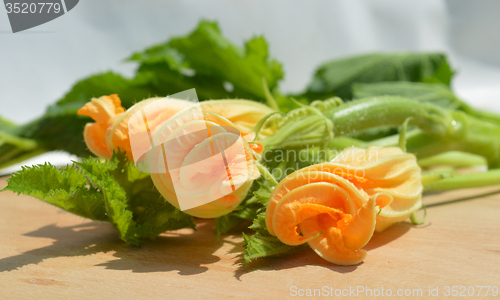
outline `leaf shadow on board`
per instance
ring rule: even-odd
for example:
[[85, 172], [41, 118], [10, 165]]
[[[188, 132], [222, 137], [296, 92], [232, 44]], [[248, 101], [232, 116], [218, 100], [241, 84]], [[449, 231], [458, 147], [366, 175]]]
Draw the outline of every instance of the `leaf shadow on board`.
[[6, 272], [15, 270], [31, 264], [37, 264], [52, 258], [86, 256], [101, 253], [113, 252], [113, 257], [118, 258], [95, 266], [103, 266], [107, 269], [122, 270], [128, 270], [139, 273], [178, 271], [178, 275], [191, 275], [205, 272], [209, 269], [205, 265], [218, 262], [220, 258], [212, 254], [224, 244], [223, 240], [217, 241], [212, 233], [213, 229], [213, 223], [201, 221], [197, 225], [197, 231], [189, 229], [160, 236], [154, 240], [144, 240], [144, 246], [138, 248], [130, 246], [119, 239], [117, 233], [109, 223], [101, 222], [87, 222], [79, 225], [64, 227], [59, 227], [54, 224], [48, 225], [34, 231], [24, 234], [24, 236], [30, 237], [55, 239], [53, 244], [40, 248], [27, 251], [13, 256], [0, 259], [0, 272]]
[[[301, 267], [312, 266], [325, 268], [337, 273], [349, 273], [355, 271], [359, 265], [351, 266], [341, 266], [335, 265], [325, 260], [316, 254], [312, 249], [306, 245], [304, 246], [300, 246], [288, 253], [283, 254], [279, 256], [273, 256], [257, 259], [249, 263], [245, 267], [242, 263], [243, 254], [238, 255], [238, 258], [235, 264], [239, 265], [238, 269], [235, 272], [234, 276], [236, 279], [241, 281], [242, 276], [255, 271], [278, 271], [297, 268]], [[243, 243], [237, 246], [241, 248], [241, 254], [243, 251]]]
[[26, 251], [17, 255], [0, 259], [0, 272], [11, 271], [32, 264], [37, 264], [42, 262], [47, 259], [61, 257], [74, 257], [90, 255], [95, 253], [112, 251], [120, 246], [120, 241], [110, 225], [99, 222], [88, 222], [79, 225], [64, 227], [59, 227], [53, 224], [42, 227], [34, 231], [23, 234], [23, 236], [29, 237], [54, 239], [55, 241], [50, 245], [44, 247]]
[[223, 246], [224, 240], [217, 241], [213, 232], [213, 222], [206, 220], [197, 220], [197, 231], [189, 230], [188, 234], [176, 232], [172, 232], [165, 235], [158, 236], [155, 240], [144, 240], [144, 245], [139, 248], [129, 247], [121, 251], [117, 251], [113, 255], [118, 260], [112, 260], [96, 266], [103, 266], [107, 269], [120, 270], [131, 270], [138, 273], [159, 272], [173, 271], [177, 270], [179, 275], [192, 275], [202, 273], [208, 271], [208, 267], [203, 265], [213, 264], [221, 260], [213, 253]]

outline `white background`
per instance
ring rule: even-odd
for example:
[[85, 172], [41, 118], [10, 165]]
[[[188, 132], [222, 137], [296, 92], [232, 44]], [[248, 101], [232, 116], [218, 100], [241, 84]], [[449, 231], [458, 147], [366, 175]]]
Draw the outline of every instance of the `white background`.
[[[15, 34], [11, 32], [4, 6], [0, 10], [0, 115], [19, 123], [23, 123], [43, 114], [47, 105], [54, 102], [67, 92], [75, 81], [91, 74], [112, 69], [126, 75], [132, 75], [136, 65], [121, 61], [133, 52], [177, 35], [183, 35], [194, 29], [200, 19], [217, 20], [225, 36], [239, 45], [254, 35], [264, 35], [269, 42], [271, 55], [283, 63], [286, 77], [281, 84], [283, 91], [299, 91], [305, 88], [318, 64], [329, 59], [373, 51], [442, 51], [450, 55], [453, 67], [459, 72], [453, 83], [455, 91], [475, 106], [500, 112], [498, 101], [500, 97], [500, 0], [452, 0], [448, 1], [430, 0], [369, 0], [303, 1], [277, 0], [230, 1], [218, 0], [207, 1], [113, 0], [81, 0], [75, 8], [63, 16], [43, 25]], [[45, 156], [42, 160], [55, 158]]]

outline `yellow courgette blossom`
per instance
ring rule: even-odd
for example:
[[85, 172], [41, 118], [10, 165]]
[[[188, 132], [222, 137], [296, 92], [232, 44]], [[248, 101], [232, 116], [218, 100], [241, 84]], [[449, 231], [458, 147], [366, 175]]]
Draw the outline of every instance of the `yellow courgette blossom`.
[[[249, 143], [256, 136], [251, 131], [257, 122], [274, 111], [263, 104], [245, 100], [213, 100], [195, 104], [186, 100], [158, 98], [147, 99], [139, 102], [125, 111], [117, 95], [111, 95], [93, 99], [77, 112], [92, 118], [97, 122], [86, 124], [84, 138], [89, 150], [99, 157], [110, 158], [113, 151], [121, 150], [133, 161], [137, 163], [142, 155], [158, 155], [153, 160], [159, 166], [152, 166], [150, 157], [149, 165], [152, 181], [166, 200], [178, 208], [182, 208], [179, 201], [205, 204], [185, 210], [185, 212], [194, 216], [206, 218], [216, 217], [229, 213], [244, 199], [252, 183], [260, 174], [255, 165], [255, 154], [264, 151], [260, 143]], [[162, 161], [158, 151], [159, 147], [154, 148], [151, 144], [158, 145], [163, 144], [164, 153], [174, 159], [168, 160], [168, 166]], [[146, 129], [141, 113], [148, 106], [147, 125]], [[261, 131], [261, 136], [267, 136], [273, 133], [273, 129], [268, 128]]]
[[298, 245], [306, 242], [323, 258], [336, 264], [351, 265], [359, 263], [365, 259], [367, 253], [362, 249], [370, 240], [375, 230], [381, 231], [393, 224], [404, 220], [421, 207], [422, 188], [420, 171], [414, 155], [405, 153], [400, 148], [392, 147], [387, 148], [371, 147], [367, 149], [349, 148], [344, 150], [330, 162], [315, 165], [301, 169], [284, 178], [276, 187], [272, 193], [266, 209], [266, 225], [269, 232], [277, 237], [284, 243], [290, 245]]

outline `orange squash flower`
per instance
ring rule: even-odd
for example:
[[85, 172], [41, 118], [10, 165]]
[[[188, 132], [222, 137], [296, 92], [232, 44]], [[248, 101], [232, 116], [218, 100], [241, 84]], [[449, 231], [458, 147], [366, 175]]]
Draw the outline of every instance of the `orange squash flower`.
[[[233, 211], [245, 197], [253, 181], [260, 176], [255, 164], [256, 154], [263, 152], [262, 143], [249, 143], [256, 136], [251, 131], [258, 121], [274, 111], [265, 105], [247, 100], [212, 100], [196, 104], [186, 100], [155, 98], [140, 101], [126, 111], [121, 106], [120, 100], [116, 94], [93, 99], [77, 112], [91, 117], [97, 122], [87, 124], [84, 133], [85, 142], [90, 150], [99, 157], [110, 158], [113, 151], [120, 150], [136, 163], [140, 170], [150, 172], [153, 182], [165, 199], [178, 208], [183, 208], [183, 204], [189, 206], [183, 211], [194, 216], [208, 218], [218, 217]], [[259, 133], [265, 137], [273, 133], [273, 128], [265, 128]]]
[[332, 162], [315, 165], [296, 171], [285, 178], [277, 185], [272, 193], [266, 209], [266, 225], [269, 232], [277, 237], [284, 243], [290, 245], [298, 245], [306, 242], [324, 259], [339, 265], [354, 265], [364, 260], [367, 252], [361, 249], [371, 238], [375, 229], [382, 230], [395, 223], [403, 220], [421, 206], [422, 187], [420, 177], [420, 170], [413, 155], [405, 153], [398, 148], [384, 148], [372, 147], [367, 149], [349, 148], [340, 153]]

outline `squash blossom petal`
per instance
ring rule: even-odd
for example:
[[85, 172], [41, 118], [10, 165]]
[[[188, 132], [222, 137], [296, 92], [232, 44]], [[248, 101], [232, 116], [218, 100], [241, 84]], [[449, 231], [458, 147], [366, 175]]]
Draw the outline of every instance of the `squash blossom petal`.
[[[134, 126], [136, 123], [130, 120], [135, 116], [139, 116], [142, 108], [149, 107], [148, 122], [153, 135], [159, 127], [177, 113], [182, 110], [192, 106], [192, 102], [185, 100], [171, 98], [166, 101], [160, 101], [166, 98], [155, 97], [140, 101], [131, 107], [123, 114], [115, 116], [110, 122], [106, 134], [106, 144], [110, 152], [119, 150], [126, 153], [133, 162], [134, 160], [131, 144], [131, 135], [143, 137], [145, 135], [133, 135], [138, 130], [144, 130], [140, 127]], [[141, 151], [146, 152], [150, 149], [149, 139], [134, 141], [134, 147], [142, 147]]]
[[389, 197], [390, 204], [386, 205], [377, 216], [376, 232], [381, 232], [393, 224], [399, 222], [406, 220], [411, 214], [422, 207], [422, 196], [423, 188], [421, 174], [421, 168], [418, 166], [415, 155], [403, 152], [399, 147], [389, 147], [383, 148], [374, 146], [364, 149], [352, 147], [346, 149], [333, 159], [328, 168], [339, 171], [351, 177], [358, 176], [362, 176], [365, 180], [352, 180], [354, 185], [368, 194], [369, 198], [373, 198], [376, 194], [383, 193]]
[[90, 117], [96, 121], [95, 123], [87, 123], [84, 129], [84, 136], [85, 142], [90, 151], [98, 157], [111, 158], [112, 152], [108, 148], [106, 141], [106, 134], [110, 120], [120, 115], [125, 111], [117, 94], [107, 96], [103, 96], [99, 98], [94, 98], [76, 112], [80, 115], [85, 115]]

